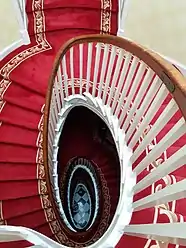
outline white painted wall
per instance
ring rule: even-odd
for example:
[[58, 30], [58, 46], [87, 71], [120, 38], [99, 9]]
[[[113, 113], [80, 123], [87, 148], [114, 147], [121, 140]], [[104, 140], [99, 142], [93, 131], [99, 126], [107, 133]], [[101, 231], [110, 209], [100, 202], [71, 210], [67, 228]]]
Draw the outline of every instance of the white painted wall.
[[14, 42], [22, 38], [19, 32], [19, 25], [18, 21], [16, 17], [16, 13], [13, 5], [11, 0], [0, 0], [0, 28], [1, 32], [0, 39], [0, 51], [1, 51], [5, 48], [10, 45]]
[[127, 14], [125, 19], [124, 28], [124, 32], [125, 36], [164, 55], [173, 59], [181, 63], [186, 65], [186, 0], [127, 0], [128, 4], [127, 9], [126, 8]]
[[24, 44], [28, 44], [31, 42], [30, 41], [27, 30], [27, 19], [25, 11], [25, 1], [27, 0], [0, 0], [0, 28], [1, 32], [0, 39], [0, 60], [2, 59], [8, 54], [17, 48]]

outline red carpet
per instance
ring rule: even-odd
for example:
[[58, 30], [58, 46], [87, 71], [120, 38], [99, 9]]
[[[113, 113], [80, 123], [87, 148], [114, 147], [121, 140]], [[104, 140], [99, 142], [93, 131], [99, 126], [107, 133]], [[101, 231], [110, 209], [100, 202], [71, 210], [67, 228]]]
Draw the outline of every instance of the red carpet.
[[[65, 42], [69, 39], [76, 36], [85, 34], [104, 33], [116, 34], [117, 28], [117, 14], [118, 10], [117, 1], [113, 0], [96, 0], [92, 1], [80, 0], [63, 1], [59, 0], [27, 0], [27, 13], [29, 21], [28, 28], [31, 40], [31, 44], [19, 48], [7, 56], [4, 60], [0, 62], [0, 86], [3, 99], [0, 103], [0, 201], [0, 223], [4, 224], [24, 226], [31, 228], [46, 235], [54, 240], [67, 242], [61, 230], [60, 223], [56, 218], [54, 211], [52, 210], [45, 179], [45, 173], [43, 163], [42, 142], [43, 120], [43, 107], [49, 78], [56, 54], [61, 46]], [[101, 148], [101, 154], [96, 154], [97, 144], [96, 147], [87, 145], [89, 138], [85, 132], [77, 134], [76, 129], [72, 128], [77, 135], [73, 137], [78, 144], [81, 139], [81, 146], [73, 146], [65, 147], [66, 151], [63, 163], [66, 164], [69, 158], [78, 154], [81, 156], [85, 156], [89, 155], [94, 162], [101, 165], [102, 170], [108, 183], [112, 204], [110, 221], [113, 216], [118, 197], [115, 193], [118, 187], [115, 181], [109, 178], [110, 173], [116, 173], [111, 163], [108, 163], [108, 152]], [[133, 214], [132, 223], [152, 223], [156, 214], [157, 216], [157, 222], [181, 221], [186, 220], [185, 200], [178, 200], [178, 201], [164, 205], [160, 207], [137, 212]], [[124, 236], [117, 245], [117, 248], [141, 247], [150, 248], [159, 247], [155, 241], [149, 241], [139, 238]], [[154, 186], [156, 189], [167, 185], [185, 178], [185, 166], [165, 178], [158, 181]], [[166, 154], [161, 155], [161, 162], [172, 155], [183, 144], [186, 137], [182, 137], [169, 148]], [[16, 242], [12, 243], [0, 243], [0, 247], [6, 248], [9, 247], [21, 248], [31, 246], [26, 242]], [[177, 122], [180, 112], [169, 121], [167, 128], [157, 135], [157, 142], [161, 139], [172, 125]], [[134, 198], [139, 199], [152, 192], [152, 187], [148, 187]], [[138, 180], [141, 180], [153, 167], [152, 165], [139, 175]], [[162, 111], [169, 100], [169, 98], [162, 106]], [[167, 245], [168, 248], [177, 247], [174, 245]], [[62, 138], [69, 139], [68, 133]], [[146, 154], [142, 154], [139, 159], [143, 159]], [[153, 123], [160, 113], [160, 111], [152, 122]], [[171, 221], [168, 217], [169, 213], [171, 217]], [[119, 178], [116, 174], [114, 178]]]

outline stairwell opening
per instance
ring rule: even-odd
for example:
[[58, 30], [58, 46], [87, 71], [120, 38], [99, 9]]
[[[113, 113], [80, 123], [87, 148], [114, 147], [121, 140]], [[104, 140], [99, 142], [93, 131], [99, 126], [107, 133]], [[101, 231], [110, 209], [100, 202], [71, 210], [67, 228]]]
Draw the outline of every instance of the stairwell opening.
[[92, 111], [83, 106], [78, 106], [69, 111], [64, 124], [59, 141], [58, 160], [58, 182], [61, 200], [64, 210], [65, 216], [69, 223], [68, 227], [64, 225], [68, 234], [69, 238], [77, 242], [89, 244], [93, 243], [103, 235], [111, 223], [116, 210], [120, 194], [120, 163], [116, 147], [111, 133], [109, 129], [102, 119]]

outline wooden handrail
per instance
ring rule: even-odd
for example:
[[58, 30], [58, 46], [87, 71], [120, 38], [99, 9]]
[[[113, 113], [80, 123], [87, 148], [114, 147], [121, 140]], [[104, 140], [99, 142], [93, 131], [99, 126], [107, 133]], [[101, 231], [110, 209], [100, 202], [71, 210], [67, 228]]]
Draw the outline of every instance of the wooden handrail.
[[[186, 81], [182, 74], [171, 64], [164, 60], [161, 56], [150, 50], [142, 46], [127, 39], [115, 36], [109, 35], [97, 35], [92, 35], [80, 36], [71, 39], [64, 44], [60, 49], [56, 57], [51, 77], [49, 83], [48, 90], [50, 93], [53, 86], [53, 80], [57, 72], [58, 67], [61, 60], [68, 50], [73, 46], [78, 44], [94, 42], [105, 43], [113, 45], [123, 49], [129, 52], [137, 57], [147, 64], [162, 80], [165, 84], [168, 89], [173, 96], [179, 107], [185, 119], [186, 119], [186, 103], [185, 107], [182, 100], [186, 101]], [[47, 99], [48, 97], [48, 91], [47, 93]]]
[[146, 48], [131, 41], [123, 38], [109, 35], [102, 35], [93, 35], [79, 36], [70, 40], [63, 45], [59, 51], [56, 57], [52, 71], [49, 81], [48, 88], [46, 96], [46, 100], [44, 118], [43, 152], [44, 156], [44, 164], [46, 173], [46, 177], [49, 193], [56, 215], [60, 220], [60, 217], [55, 204], [52, 193], [49, 173], [48, 162], [48, 131], [49, 113], [51, 100], [52, 90], [54, 84], [54, 80], [58, 70], [59, 64], [66, 53], [69, 49], [75, 45], [84, 43], [88, 43], [93, 42], [110, 44], [121, 48], [137, 57], [150, 67], [161, 79], [167, 88], [170, 92], [177, 103], [181, 111], [183, 116], [186, 121], [186, 81], [182, 74], [171, 64], [167, 62], [159, 55]]

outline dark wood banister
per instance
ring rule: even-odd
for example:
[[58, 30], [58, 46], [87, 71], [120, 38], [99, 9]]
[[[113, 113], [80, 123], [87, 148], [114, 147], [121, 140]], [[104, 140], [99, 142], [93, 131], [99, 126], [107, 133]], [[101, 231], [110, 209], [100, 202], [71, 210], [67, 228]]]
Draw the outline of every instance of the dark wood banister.
[[48, 162], [48, 126], [50, 105], [53, 85], [54, 81], [58, 68], [59, 64], [66, 53], [72, 46], [83, 43], [88, 43], [93, 42], [110, 44], [116, 46], [125, 50], [131, 53], [140, 59], [148, 65], [162, 80], [170, 92], [177, 103], [186, 121], [186, 81], [182, 74], [171, 64], [165, 61], [161, 56], [150, 50], [127, 39], [115, 36], [107, 35], [101, 35], [93, 35], [79, 36], [72, 39], [68, 41], [62, 46], [57, 55], [54, 64], [51, 75], [49, 81], [46, 97], [44, 118], [43, 145], [44, 164], [46, 173], [46, 178], [49, 195], [52, 202], [53, 207], [57, 217], [60, 221], [60, 216], [56, 208], [52, 193], [49, 173]]

